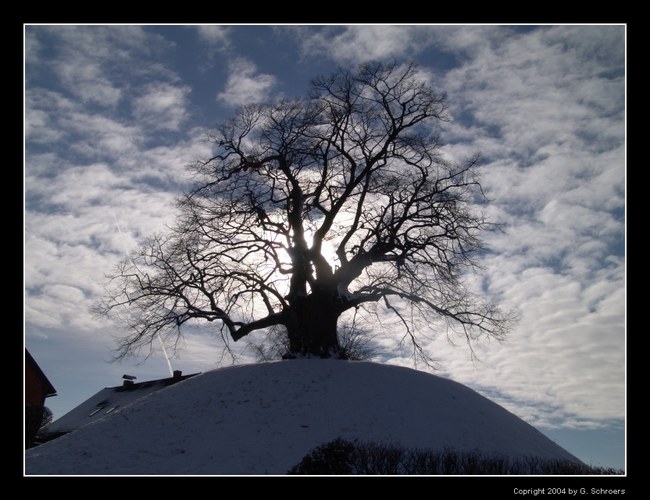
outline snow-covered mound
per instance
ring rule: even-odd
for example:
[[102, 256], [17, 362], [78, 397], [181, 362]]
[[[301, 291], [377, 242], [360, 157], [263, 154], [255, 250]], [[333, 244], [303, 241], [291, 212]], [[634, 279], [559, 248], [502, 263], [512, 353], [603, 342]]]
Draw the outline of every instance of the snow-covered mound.
[[339, 437], [436, 450], [477, 451], [488, 455], [527, 456], [578, 461], [575, 457], [516, 416], [467, 387], [450, 380], [408, 368], [363, 362], [312, 359], [285, 361], [217, 369], [165, 388], [124, 409], [58, 439], [32, 449], [26, 453], [26, 474], [284, 474], [314, 447]]

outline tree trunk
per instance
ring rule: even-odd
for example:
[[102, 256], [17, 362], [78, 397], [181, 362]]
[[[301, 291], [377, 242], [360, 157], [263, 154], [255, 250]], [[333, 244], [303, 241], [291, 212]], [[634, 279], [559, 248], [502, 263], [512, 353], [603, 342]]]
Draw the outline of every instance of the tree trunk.
[[337, 327], [337, 321], [340, 314], [340, 310], [333, 299], [324, 297], [317, 294], [313, 294], [295, 300], [286, 314], [286, 326], [289, 339], [290, 355], [312, 355], [324, 358], [340, 356], [341, 351], [338, 340]]

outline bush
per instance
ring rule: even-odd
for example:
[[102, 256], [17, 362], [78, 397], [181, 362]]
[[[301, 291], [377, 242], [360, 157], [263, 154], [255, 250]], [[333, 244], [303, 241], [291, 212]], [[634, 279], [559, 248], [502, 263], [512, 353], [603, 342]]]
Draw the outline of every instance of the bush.
[[35, 443], [36, 437], [40, 429], [48, 425], [52, 420], [52, 412], [49, 408], [42, 406], [38, 406], [27, 404], [25, 408], [25, 444], [26, 448], [32, 447]]
[[[374, 337], [364, 330], [359, 329], [348, 323], [343, 323], [338, 329], [338, 335], [340, 347], [338, 357], [345, 360], [358, 361], [370, 359], [375, 353], [375, 348], [373, 342]], [[289, 347], [289, 341], [285, 327], [281, 326], [269, 327], [257, 342], [248, 342], [247, 347], [252, 350], [258, 362], [264, 362], [292, 358]]]
[[289, 470], [287, 474], [314, 475], [527, 475], [531, 474], [548, 475], [621, 475], [624, 471], [611, 468], [592, 467], [581, 463], [535, 457], [523, 457], [515, 459], [499, 456], [485, 456], [475, 452], [460, 453], [449, 449], [438, 451], [415, 449], [410, 450], [395, 446], [338, 438], [330, 442], [319, 446], [310, 452], [295, 466]]
[[318, 447], [306, 455], [297, 466], [293, 467], [288, 474], [315, 475], [347, 475], [356, 473], [352, 463], [354, 455], [356, 451], [356, 444], [352, 442], [339, 438], [328, 443]]

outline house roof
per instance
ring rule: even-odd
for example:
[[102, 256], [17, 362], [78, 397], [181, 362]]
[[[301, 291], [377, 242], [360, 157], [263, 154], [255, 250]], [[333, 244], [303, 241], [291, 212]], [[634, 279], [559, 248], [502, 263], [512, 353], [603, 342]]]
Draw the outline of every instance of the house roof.
[[197, 373], [182, 376], [181, 372], [176, 372], [177, 376], [168, 378], [137, 383], [131, 383], [127, 381], [124, 385], [104, 388], [76, 407], [43, 429], [40, 434], [45, 436], [49, 434], [61, 434], [73, 431], [99, 420], [116, 411], [126, 407], [168, 386], [197, 375]]
[[45, 397], [55, 396], [57, 391], [56, 390], [42, 370], [38, 364], [31, 355], [27, 349], [25, 349], [25, 362], [26, 364], [25, 369], [29, 365], [32, 369], [41, 380], [45, 391]]

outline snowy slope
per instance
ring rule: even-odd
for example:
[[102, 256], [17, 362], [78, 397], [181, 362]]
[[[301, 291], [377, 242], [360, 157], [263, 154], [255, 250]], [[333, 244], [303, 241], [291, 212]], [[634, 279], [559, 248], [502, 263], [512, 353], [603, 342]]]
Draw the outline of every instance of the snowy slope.
[[337, 437], [351, 438], [438, 450], [445, 448], [511, 456], [531, 456], [578, 460], [519, 418], [465, 386], [443, 378], [406, 368], [372, 363], [313, 359], [285, 361], [218, 369], [170, 386], [77, 431], [26, 452], [26, 474], [283, 474], [313, 448]]

